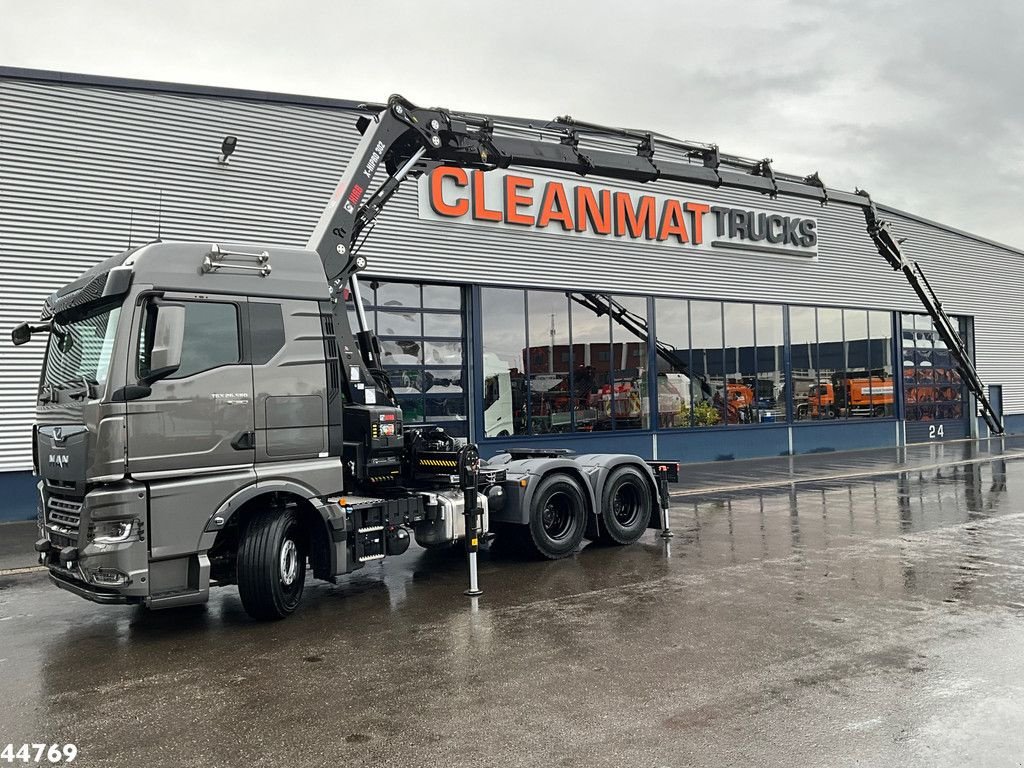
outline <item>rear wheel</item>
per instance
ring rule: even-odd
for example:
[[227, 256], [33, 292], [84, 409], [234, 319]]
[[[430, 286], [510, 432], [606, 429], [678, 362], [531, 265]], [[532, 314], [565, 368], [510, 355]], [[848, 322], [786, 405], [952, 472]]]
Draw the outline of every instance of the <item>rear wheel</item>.
[[652, 500], [649, 485], [640, 471], [633, 466], [623, 466], [613, 471], [606, 482], [602, 496], [601, 514], [602, 524], [601, 538], [608, 542], [622, 545], [634, 543], [643, 535], [649, 523], [652, 511]]
[[581, 544], [586, 527], [587, 505], [583, 490], [575, 479], [564, 473], [553, 473], [543, 479], [532, 497], [528, 530], [529, 543], [537, 554], [550, 559], [557, 559], [571, 555]]
[[282, 619], [292, 613], [298, 607], [303, 592], [306, 570], [305, 540], [299, 519], [294, 509], [267, 509], [257, 512], [247, 525], [238, 548], [237, 565], [237, 578], [240, 596], [246, 612], [254, 618], [264, 620]]

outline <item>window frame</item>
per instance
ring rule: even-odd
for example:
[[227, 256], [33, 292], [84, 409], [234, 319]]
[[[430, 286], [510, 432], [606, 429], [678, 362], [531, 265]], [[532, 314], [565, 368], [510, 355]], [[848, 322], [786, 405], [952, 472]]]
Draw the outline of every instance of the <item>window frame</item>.
[[[658, 300], [685, 301], [688, 320], [687, 333], [689, 344], [686, 354], [692, 372], [693, 301], [747, 304], [751, 306], [754, 326], [755, 350], [758, 336], [757, 319], [759, 306], [779, 307], [781, 311], [782, 353], [782, 382], [785, 398], [775, 409], [782, 411], [776, 421], [729, 424], [723, 422], [708, 426], [697, 425], [691, 413], [690, 424], [667, 427], [659, 426], [657, 418], [649, 418], [648, 427], [607, 430], [608, 437], [618, 431], [634, 434], [712, 432], [727, 429], [773, 429], [783, 427], [846, 423], [846, 419], [827, 420], [813, 419], [797, 420], [792, 363], [791, 308], [811, 309], [814, 317], [815, 354], [818, 346], [817, 309], [853, 310], [884, 314], [890, 319], [886, 338], [890, 351], [890, 357], [895, 361], [899, 339], [894, 331], [900, 310], [876, 306], [850, 306], [828, 303], [783, 302], [760, 299], [743, 300], [655, 292], [645, 293], [615, 289], [595, 292], [616, 297], [626, 296], [645, 299], [648, 303], [648, 326], [652, 339], [657, 335]], [[529, 325], [529, 311], [525, 296], [530, 291], [564, 292], [574, 290], [560, 287], [511, 285], [504, 283], [470, 285], [470, 309], [476, 315], [469, 339], [473, 365], [478, 371], [471, 374], [470, 389], [474, 419], [480, 424], [483, 416], [482, 398], [476, 398], [476, 391], [482, 384], [482, 361], [485, 350], [482, 289], [515, 290], [523, 296], [525, 325]], [[590, 433], [577, 431], [574, 424], [573, 432], [536, 434], [529, 430], [509, 437], [488, 436], [474, 432], [475, 439], [481, 442], [514, 440], [518, 438], [553, 441], [590, 434], [607, 434], [603, 432]], [[648, 340], [650, 373], [651, 399], [657, 398], [657, 352], [652, 341]], [[898, 404], [888, 414], [868, 419], [849, 421], [875, 423], [894, 422], [901, 418]], [[726, 336], [724, 310], [722, 314], [723, 355]], [[574, 350], [577, 342], [570, 336], [569, 349]], [[529, 336], [526, 328], [525, 345], [529, 348]], [[755, 364], [760, 378], [760, 367], [755, 356]], [[873, 326], [869, 324], [869, 336]], [[691, 378], [691, 390], [695, 386]]]
[[246, 302], [235, 297], [220, 297], [212, 298], [208, 295], [182, 294], [175, 295], [158, 292], [142, 293], [139, 298], [139, 323], [135, 335], [132, 369], [137, 382], [141, 382], [144, 377], [141, 367], [143, 353], [152, 346], [147, 337], [153, 330], [150, 325], [151, 312], [157, 300], [162, 300], [169, 303], [186, 305], [186, 317], [189, 304], [223, 304], [233, 306], [235, 313], [235, 333], [238, 353], [237, 360], [218, 364], [182, 375], [175, 373], [160, 379], [160, 381], [184, 381], [197, 375], [228, 366], [249, 364], [249, 351], [245, 331], [248, 322]]
[[[400, 408], [407, 403], [413, 404], [420, 417], [408, 423], [422, 423], [450, 428], [454, 425], [469, 438], [474, 423], [475, 393], [470, 384], [473, 368], [473, 351], [470, 345], [470, 308], [472, 301], [467, 295], [465, 285], [431, 280], [416, 281], [382, 277], [364, 277], [361, 281], [363, 304], [368, 324], [374, 331], [383, 348], [388, 342], [415, 341], [419, 346], [417, 362], [389, 363], [384, 356], [380, 362], [385, 371], [418, 371], [417, 386], [422, 387], [428, 373], [440, 371], [459, 372], [461, 391], [431, 395], [429, 391], [403, 392], [397, 395]], [[416, 315], [419, 328], [419, 334], [397, 333], [381, 333], [379, 313]], [[416, 289], [416, 306], [378, 303], [378, 291], [383, 285]], [[461, 362], [456, 364], [436, 362], [426, 359], [427, 345], [432, 344], [458, 343], [461, 349]], [[427, 288], [451, 288], [458, 292], [460, 308], [424, 306]], [[458, 317], [461, 330], [459, 335], [426, 334], [427, 316], [439, 316]], [[443, 403], [455, 399], [460, 399], [462, 413], [455, 415], [430, 415], [429, 403]], [[353, 311], [351, 304], [347, 309], [351, 316]]]

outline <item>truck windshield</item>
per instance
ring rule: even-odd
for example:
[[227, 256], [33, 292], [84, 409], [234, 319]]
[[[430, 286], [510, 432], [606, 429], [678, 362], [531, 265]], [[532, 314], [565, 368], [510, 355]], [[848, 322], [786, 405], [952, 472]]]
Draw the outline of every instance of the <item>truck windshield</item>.
[[42, 384], [58, 387], [81, 383], [85, 380], [92, 384], [99, 385], [106, 381], [120, 310], [119, 306], [64, 325], [54, 321], [48, 345]]

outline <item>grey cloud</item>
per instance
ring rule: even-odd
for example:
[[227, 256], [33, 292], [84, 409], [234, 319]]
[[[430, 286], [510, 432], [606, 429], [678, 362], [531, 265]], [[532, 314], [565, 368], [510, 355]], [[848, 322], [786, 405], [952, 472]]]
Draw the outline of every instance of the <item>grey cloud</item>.
[[866, 187], [885, 203], [1024, 248], [1024, 220], [1015, 214], [1024, 184], [1024, 101], [1019, 73], [1024, 69], [1024, 4], [1008, 0], [969, 4], [944, 0], [825, 2], [818, 0], [767, 0], [763, 2], [654, 0], [626, 5], [612, 0], [556, 3], [534, 0], [497, 5], [463, 1], [378, 0], [372, 4], [298, 0], [285, 4], [255, 0], [178, 0], [173, 4], [81, 0], [64, 4], [0, 0], [0, 48], [8, 65], [374, 100], [397, 91], [424, 103], [540, 118], [568, 113], [593, 121], [647, 128], [686, 138], [716, 142], [727, 152], [774, 159], [778, 168], [799, 173], [819, 170], [828, 183], [839, 188]]

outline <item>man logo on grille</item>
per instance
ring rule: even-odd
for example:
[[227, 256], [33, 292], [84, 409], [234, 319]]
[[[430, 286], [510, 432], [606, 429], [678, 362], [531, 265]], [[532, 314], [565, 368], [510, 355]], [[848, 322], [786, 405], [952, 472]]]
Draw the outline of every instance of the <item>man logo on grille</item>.
[[48, 461], [49, 465], [54, 467], [63, 468], [67, 466], [69, 462], [69, 457], [65, 454], [49, 454]]

